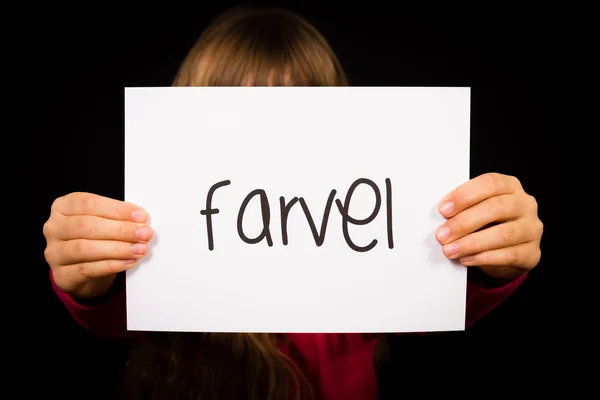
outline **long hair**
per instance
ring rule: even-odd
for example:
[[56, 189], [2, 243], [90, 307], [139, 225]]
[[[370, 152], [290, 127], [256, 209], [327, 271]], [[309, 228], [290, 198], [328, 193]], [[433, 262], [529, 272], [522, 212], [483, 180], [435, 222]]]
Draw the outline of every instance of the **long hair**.
[[[306, 399], [318, 397], [310, 375], [284, 335], [245, 333], [180, 333], [174, 334], [154, 333], [137, 343], [126, 366], [126, 379], [124, 383], [127, 399], [255, 399], [259, 400]], [[236, 8], [217, 17], [204, 32], [185, 58], [174, 79], [172, 86], [346, 86], [348, 82], [340, 63], [326, 40], [313, 26], [300, 16], [284, 10], [257, 10], [249, 8]], [[280, 350], [285, 345], [294, 357], [289, 357]]]

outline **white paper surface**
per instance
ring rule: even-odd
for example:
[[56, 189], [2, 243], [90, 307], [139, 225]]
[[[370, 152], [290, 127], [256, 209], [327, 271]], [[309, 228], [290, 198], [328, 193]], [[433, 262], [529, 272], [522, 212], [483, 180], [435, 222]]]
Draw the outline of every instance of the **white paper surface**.
[[[433, 232], [445, 219], [437, 212], [437, 204], [447, 192], [469, 179], [470, 88], [329, 87], [325, 88], [242, 87], [125, 88], [125, 199], [147, 209], [155, 235], [149, 255], [126, 274], [127, 322], [129, 330], [239, 332], [394, 332], [464, 330], [466, 293], [466, 268], [445, 258]], [[354, 244], [362, 247], [377, 239], [374, 249], [364, 252], [353, 250], [344, 239], [343, 218], [336, 204], [332, 202], [323, 243], [317, 247], [300, 200], [290, 208], [287, 223], [288, 244], [282, 244], [280, 195], [288, 202], [294, 197], [303, 198], [319, 232], [328, 198], [333, 188], [343, 206], [351, 184], [362, 177], [377, 185], [382, 200], [378, 214], [368, 225], [348, 224], [347, 233]], [[256, 244], [245, 243], [238, 234], [237, 215], [246, 196], [257, 189], [264, 190], [269, 203], [271, 246], [264, 240]], [[375, 192], [369, 185], [359, 184], [351, 199], [347, 214], [354, 220], [368, 218], [375, 208]], [[253, 239], [264, 229], [259, 195], [250, 200], [243, 216], [243, 233]], [[206, 215], [200, 213], [207, 208], [207, 193], [213, 184], [227, 180], [231, 183], [214, 190], [211, 207], [220, 211], [211, 215], [214, 248], [209, 250]], [[391, 182], [393, 249], [388, 246], [388, 216], [386, 178]]]

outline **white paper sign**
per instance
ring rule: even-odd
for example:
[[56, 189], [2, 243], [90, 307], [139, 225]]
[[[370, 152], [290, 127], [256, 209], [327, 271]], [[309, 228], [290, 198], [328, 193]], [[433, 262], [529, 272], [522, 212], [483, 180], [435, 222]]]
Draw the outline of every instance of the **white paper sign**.
[[444, 222], [436, 207], [447, 192], [469, 179], [470, 88], [319, 87], [246, 87], [168, 88], [127, 88], [125, 92], [125, 199], [147, 209], [155, 235], [149, 255], [126, 275], [128, 329], [132, 330], [238, 332], [394, 332], [464, 330], [466, 293], [466, 268], [445, 258], [433, 232]]

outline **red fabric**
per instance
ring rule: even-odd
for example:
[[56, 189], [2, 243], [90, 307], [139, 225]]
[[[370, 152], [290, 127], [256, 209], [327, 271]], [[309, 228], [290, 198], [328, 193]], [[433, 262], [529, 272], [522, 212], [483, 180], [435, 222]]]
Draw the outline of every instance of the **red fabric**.
[[[333, 399], [356, 398], [366, 400], [377, 398], [376, 376], [373, 367], [373, 361], [378, 335], [346, 334], [288, 334], [289, 340], [301, 354], [310, 372], [318, 381], [318, 388], [324, 400]], [[125, 289], [123, 288], [113, 297], [98, 305], [84, 305], [76, 301], [57, 287], [50, 273], [53, 289], [74, 319], [82, 326], [105, 338], [124, 338], [143, 334], [138, 332], [127, 332], [126, 325]], [[499, 281], [479, 276], [470, 268], [467, 288], [466, 309], [466, 324], [467, 328], [501, 303], [514, 292], [526, 278], [526, 274], [512, 281]]]

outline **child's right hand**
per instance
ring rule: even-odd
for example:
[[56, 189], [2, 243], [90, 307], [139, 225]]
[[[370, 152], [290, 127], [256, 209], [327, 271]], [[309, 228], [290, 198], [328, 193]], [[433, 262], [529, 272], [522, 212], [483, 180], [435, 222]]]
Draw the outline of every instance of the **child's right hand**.
[[72, 193], [55, 200], [51, 208], [51, 215], [44, 225], [43, 231], [47, 244], [44, 254], [47, 262], [52, 270], [54, 281], [60, 289], [74, 297], [86, 298], [100, 296], [108, 291], [114, 282], [117, 273], [130, 268], [147, 253], [148, 242], [152, 237], [152, 230], [147, 224], [147, 213], [141, 208], [133, 204], [88, 193]]

